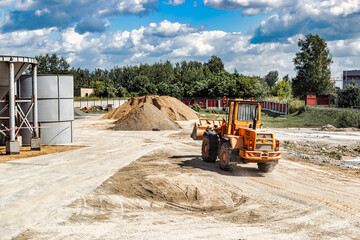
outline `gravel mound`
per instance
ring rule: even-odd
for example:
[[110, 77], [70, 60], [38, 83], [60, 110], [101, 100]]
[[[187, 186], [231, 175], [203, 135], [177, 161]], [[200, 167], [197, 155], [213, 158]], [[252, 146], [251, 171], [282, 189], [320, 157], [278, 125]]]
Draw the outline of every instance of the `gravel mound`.
[[121, 118], [117, 120], [113, 129], [118, 130], [148, 131], [173, 130], [177, 130], [181, 128], [177, 123], [173, 121], [166, 116], [157, 108], [153, 105], [149, 103], [144, 103], [139, 107], [133, 109]]
[[130, 98], [126, 103], [106, 114], [103, 118], [108, 119], [118, 119], [122, 118], [127, 115], [131, 111], [140, 107], [147, 103], [151, 104], [157, 108], [166, 116], [172, 120], [177, 121], [184, 121], [188, 120], [197, 119], [201, 116], [196, 112], [187, 106], [177, 99], [172, 97], [166, 96], [160, 96], [150, 95], [142, 97], [134, 98]]
[[79, 109], [78, 108], [74, 108], [74, 116], [87, 116], [87, 113], [85, 113]]

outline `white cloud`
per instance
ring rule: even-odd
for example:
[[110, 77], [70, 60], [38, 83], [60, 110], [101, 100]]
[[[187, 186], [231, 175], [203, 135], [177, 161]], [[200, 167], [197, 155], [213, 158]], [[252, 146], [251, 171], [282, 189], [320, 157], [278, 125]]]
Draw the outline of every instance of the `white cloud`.
[[154, 2], [153, 1], [145, 0], [130, 0], [126, 1], [121, 1], [117, 4], [116, 9], [119, 13], [126, 12], [136, 14], [147, 11], [146, 10], [146, 8], [144, 5], [150, 2]]
[[180, 5], [186, 2], [184, 1], [186, 0], [169, 0], [168, 2], [164, 2], [165, 4], [175, 6]]
[[34, 6], [36, 5], [36, 0], [23, 0], [21, 1], [17, 0], [12, 1], [15, 2], [15, 6], [16, 10], [21, 11], [26, 11], [30, 9]]
[[41, 10], [40, 9], [36, 10], [35, 13], [36, 16], [40, 16], [46, 14], [50, 14], [51, 13], [49, 9], [46, 8]]
[[84, 46], [85, 42], [84, 40], [87, 34], [83, 34], [83, 35], [76, 33], [74, 28], [68, 28], [70, 29], [66, 29], [62, 34], [62, 50], [66, 52], [78, 52], [82, 50]]
[[251, 15], [251, 14], [255, 14], [272, 11], [273, 10], [278, 9], [285, 6], [289, 4], [293, 4], [295, 2], [292, 0], [238, 0], [203, 0], [205, 6], [209, 6], [214, 8], [230, 10], [241, 9], [247, 9], [245, 13]]
[[[80, 23], [85, 19], [91, 19], [93, 23], [97, 23], [96, 30], [102, 29], [102, 31], [105, 31], [106, 23], [104, 18], [122, 15], [142, 15], [157, 10], [158, 0], [86, 0], [88, 1], [73, 0], [14, 0], [10, 2], [6, 0], [5, 5], [11, 5], [12, 7], [6, 16], [7, 16], [6, 20], [3, 25], [2, 30], [7, 32], [12, 31], [17, 31], [20, 29], [25, 29], [30, 30], [47, 28], [52, 27], [56, 27], [60, 29], [65, 29]], [[83, 24], [82, 28], [80, 32], [94, 32], [94, 24]], [[98, 23], [103, 23], [102, 28]], [[86, 27], [87, 25], [90, 31], [87, 31]]]
[[192, 27], [188, 24], [181, 24], [177, 22], [173, 23], [167, 20], [164, 20], [158, 24], [156, 23], [151, 23], [146, 29], [146, 34], [157, 35], [155, 36], [164, 37], [172, 37], [189, 33], [193, 33], [203, 29], [204, 27], [202, 26], [198, 28], [194, 28]]
[[29, 45], [29, 43], [37, 43], [43, 41], [52, 33], [56, 31], [56, 28], [52, 28], [48, 29], [42, 29], [30, 31], [20, 31], [9, 33], [4, 34], [0, 34], [0, 46], [4, 49], [11, 48], [15, 48], [13, 49], [20, 47], [20, 48], [25, 47]]
[[[297, 40], [304, 35], [297, 35], [287, 39], [285, 43], [268, 43], [254, 44], [250, 42], [252, 36], [244, 33], [232, 33], [221, 31], [211, 31], [183, 32], [179, 35], [171, 35], [164, 37], [145, 33], [161, 25], [159, 22], [130, 31], [118, 31], [107, 34], [79, 34], [72, 28], [61, 30], [54, 28], [29, 31], [18, 31], [10, 33], [0, 34], [0, 52], [6, 55], [23, 55], [31, 57], [42, 54], [53, 53], [63, 56], [75, 67], [87, 68], [91, 70], [95, 68], [111, 68], [115, 66], [133, 65], [143, 63], [151, 63], [169, 60], [173, 63], [177, 62], [194, 60], [203, 62], [209, 60], [212, 55], [216, 55], [222, 59], [227, 70], [232, 72], [236, 68], [240, 73], [263, 76], [272, 70], [278, 70], [281, 76], [288, 74], [295, 76], [292, 61], [298, 49]], [[345, 69], [355, 69], [360, 61], [360, 38], [345, 40], [329, 41], [328, 45], [333, 56], [334, 63], [331, 67], [333, 76], [339, 76]]]
[[0, 1], [0, 7], [4, 7], [11, 6], [11, 5], [13, 1], [14, 0], [4, 0]]
[[267, 42], [286, 42], [287, 38], [297, 34], [317, 33], [329, 40], [344, 39], [350, 39], [360, 37], [360, 5], [360, 0], [203, 0], [205, 6], [209, 6], [213, 8], [231, 10], [242, 9], [242, 15], [253, 15], [267, 13], [273, 14], [269, 18], [261, 22], [255, 30], [252, 42], [256, 43]]

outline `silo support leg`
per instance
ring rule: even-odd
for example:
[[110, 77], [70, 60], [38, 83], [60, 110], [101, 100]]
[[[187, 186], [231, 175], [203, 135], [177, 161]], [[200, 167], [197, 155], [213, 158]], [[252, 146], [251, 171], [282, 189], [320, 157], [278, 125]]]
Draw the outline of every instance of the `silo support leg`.
[[41, 149], [41, 140], [39, 136], [38, 121], [38, 114], [37, 87], [37, 66], [38, 65], [34, 64], [32, 66], [32, 87], [33, 107], [33, 128], [34, 126], [33, 136], [31, 139], [31, 150], [40, 151]]
[[11, 155], [20, 153], [20, 145], [18, 141], [16, 141], [15, 136], [15, 82], [14, 67], [14, 63], [10, 62], [9, 63], [9, 131], [9, 136], [10, 138], [8, 142], [6, 142], [6, 153]]

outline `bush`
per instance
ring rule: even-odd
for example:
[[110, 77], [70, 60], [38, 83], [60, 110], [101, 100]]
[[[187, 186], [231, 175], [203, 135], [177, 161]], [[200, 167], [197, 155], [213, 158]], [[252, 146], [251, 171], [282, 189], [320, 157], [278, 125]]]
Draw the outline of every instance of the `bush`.
[[329, 157], [337, 160], [341, 160], [342, 159], [342, 155], [339, 153], [335, 151], [331, 151], [329, 154]]
[[297, 99], [291, 99], [288, 103], [288, 114], [294, 113], [299, 111], [303, 112], [305, 109], [305, 101]]
[[356, 110], [345, 110], [347, 111], [343, 111], [337, 114], [336, 119], [336, 126], [341, 128], [352, 127], [360, 128], [360, 112], [359, 112]]
[[199, 112], [203, 109], [197, 104], [193, 104], [191, 107], [194, 111]]
[[359, 106], [360, 104], [360, 87], [355, 84], [356, 83], [352, 83], [350, 84], [345, 86], [345, 88], [341, 90], [339, 90], [338, 95], [337, 102], [337, 106], [339, 107], [343, 107], [345, 108], [353, 106]]
[[289, 82], [285, 80], [279, 82], [271, 89], [271, 93], [275, 96], [278, 96], [280, 100], [290, 98], [291, 96], [291, 91], [292, 93], [290, 82]]

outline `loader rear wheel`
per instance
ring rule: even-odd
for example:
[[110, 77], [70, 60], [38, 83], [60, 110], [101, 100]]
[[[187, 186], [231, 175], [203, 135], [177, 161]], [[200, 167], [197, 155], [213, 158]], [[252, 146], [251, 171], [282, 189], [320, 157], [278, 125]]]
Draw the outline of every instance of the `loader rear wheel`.
[[263, 163], [259, 163], [257, 164], [258, 166], [259, 171], [266, 173], [271, 172], [273, 171], [278, 162], [277, 161], [273, 161], [271, 162]]
[[217, 157], [218, 147], [218, 140], [217, 136], [214, 132], [210, 131], [206, 131], [204, 135], [203, 141], [202, 144], [202, 155], [203, 161], [208, 162], [215, 162]]
[[229, 171], [231, 168], [230, 160], [231, 158], [231, 153], [230, 144], [228, 143], [223, 143], [221, 146], [219, 153], [219, 160], [220, 158], [219, 164], [220, 168], [225, 171]]

